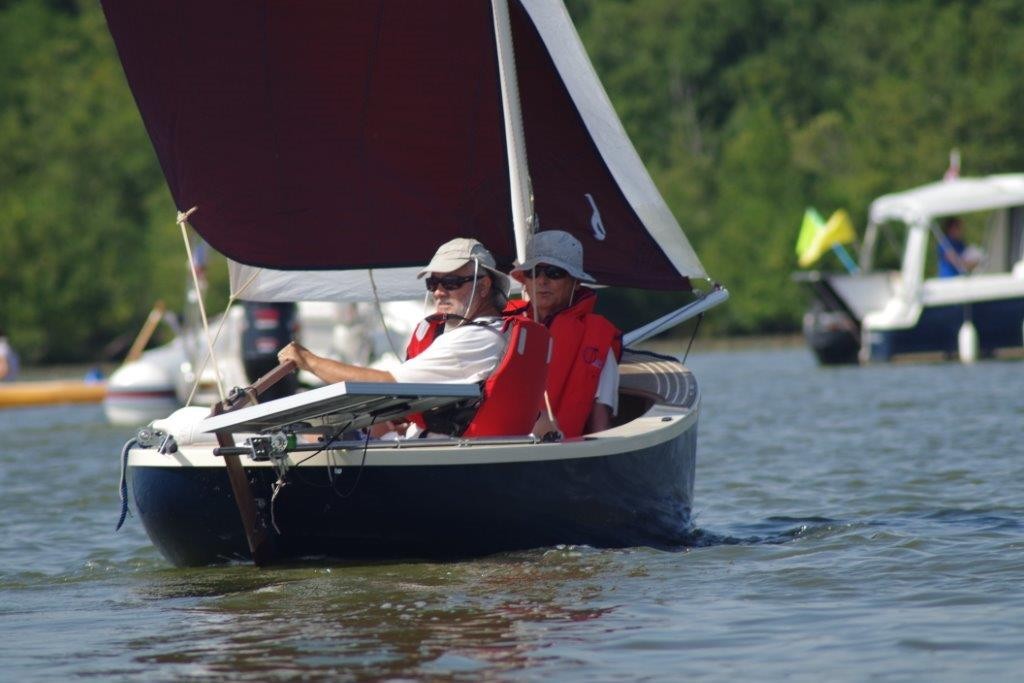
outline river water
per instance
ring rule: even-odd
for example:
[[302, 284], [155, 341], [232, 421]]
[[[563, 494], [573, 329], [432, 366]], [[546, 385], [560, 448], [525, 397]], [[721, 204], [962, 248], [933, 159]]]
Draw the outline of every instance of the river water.
[[689, 356], [704, 393], [696, 488], [697, 546], [681, 552], [552, 548], [447, 564], [318, 565], [265, 570], [242, 566], [174, 570], [149, 543], [137, 518], [116, 534], [118, 452], [132, 430], [107, 426], [98, 405], [0, 410], [0, 679], [49, 681], [68, 677], [107, 680], [585, 680], [990, 681], [1021, 680], [1024, 654], [1024, 363], [1003, 361], [823, 369], [802, 348], [704, 352], [697, 348]]

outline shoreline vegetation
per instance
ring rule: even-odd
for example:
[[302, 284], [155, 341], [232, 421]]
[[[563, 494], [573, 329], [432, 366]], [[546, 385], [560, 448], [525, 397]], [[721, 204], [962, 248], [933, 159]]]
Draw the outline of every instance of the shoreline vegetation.
[[[565, 0], [596, 71], [639, 154], [710, 276], [728, 288], [732, 298], [706, 316], [697, 345], [728, 348], [756, 342], [749, 335], [799, 332], [807, 298], [790, 276], [797, 266], [794, 248], [805, 208], [848, 209], [854, 228], [862, 229], [872, 197], [942, 178], [952, 147], [962, 151], [964, 177], [1024, 170], [1024, 119], [1018, 112], [1024, 93], [1024, 3], [1001, 0], [803, 1], [765, 3], [710, 0]], [[74, 363], [118, 357], [103, 350], [121, 335], [138, 330], [157, 299], [173, 311], [183, 310], [187, 272], [175, 208], [126, 81], [98, 3], [82, 0], [0, 2], [0, 216], [0, 324], [26, 364]], [[625, 329], [654, 318], [668, 297], [639, 292], [618, 298], [605, 313]], [[228, 298], [227, 266], [210, 258], [207, 310], [222, 310]], [[834, 255], [823, 256], [821, 269], [842, 269]]]

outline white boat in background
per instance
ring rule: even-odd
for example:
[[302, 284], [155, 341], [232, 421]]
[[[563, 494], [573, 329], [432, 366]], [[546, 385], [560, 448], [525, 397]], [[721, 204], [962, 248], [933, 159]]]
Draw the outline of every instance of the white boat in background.
[[[879, 197], [870, 206], [869, 221], [859, 255], [859, 273], [800, 272], [795, 279], [808, 285], [814, 301], [803, 322], [807, 342], [822, 364], [881, 362], [918, 356], [958, 358], [968, 362], [1002, 352], [1021, 353], [1024, 340], [1024, 174], [1001, 174], [984, 177], [954, 178]], [[943, 279], [932, 275], [941, 233], [938, 221], [955, 216], [986, 227], [981, 249], [986, 258], [971, 272]]]
[[[106, 418], [113, 425], [139, 426], [163, 417], [180, 407], [190, 405], [209, 407], [224, 398], [228, 389], [254, 382], [263, 371], [247, 371], [245, 341], [246, 321], [244, 307], [239, 304], [229, 308], [222, 325], [220, 315], [211, 319], [211, 329], [216, 330], [212, 363], [201, 327], [193, 315], [186, 315], [185, 326], [178, 326], [172, 342], [144, 351], [138, 359], [126, 363], [109, 375], [103, 405]], [[423, 313], [423, 301], [382, 302], [380, 309], [373, 303], [300, 302], [296, 308], [297, 327], [288, 334], [321, 355], [347, 362], [386, 369], [401, 361], [397, 354]], [[320, 386], [321, 382], [310, 373], [299, 373], [298, 384], [306, 388]], [[274, 345], [262, 354], [274, 359], [281, 340], [272, 336], [268, 341]]]
[[176, 387], [186, 355], [182, 339], [176, 336], [171, 342], [145, 351], [138, 359], [124, 363], [110, 375], [107, 381], [107, 389], [103, 399], [103, 409], [108, 422], [115, 425], [134, 426], [145, 424], [183, 405], [186, 397], [179, 398]]
[[[107, 23], [180, 216], [229, 260], [233, 294], [256, 301], [390, 301], [423, 297], [423, 282], [414, 276], [439, 245], [460, 235], [479, 238], [505, 270], [522, 257], [532, 231], [549, 227], [568, 230], [584, 244], [587, 270], [603, 285], [679, 292], [682, 308], [623, 337], [634, 344], [726, 300], [728, 292], [712, 282], [634, 150], [588, 59], [565, 7], [555, 0], [466, 0], [255, 3], [102, 0]], [[141, 431], [123, 450], [125, 490], [153, 542], [173, 564], [194, 565], [249, 558], [260, 564], [310, 557], [457, 557], [559, 544], [680, 548], [690, 537], [700, 396], [695, 377], [681, 362], [626, 350], [620, 365], [620, 409], [610, 430], [552, 443], [524, 434], [389, 441], [352, 438], [350, 430], [433, 405], [472, 400], [477, 385], [338, 384], [236, 410], [271, 380], [216, 406], [223, 414], [205, 421], [202, 409], [183, 409]]]

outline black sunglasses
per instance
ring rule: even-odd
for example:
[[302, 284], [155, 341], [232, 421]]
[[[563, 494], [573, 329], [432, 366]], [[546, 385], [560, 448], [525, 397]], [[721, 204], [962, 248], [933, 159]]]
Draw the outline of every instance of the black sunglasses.
[[433, 292], [440, 286], [447, 291], [454, 291], [460, 288], [466, 283], [477, 278], [473, 275], [467, 276], [444, 276], [440, 277], [430, 276], [426, 279], [426, 288], [428, 292]]
[[541, 264], [532, 269], [528, 269], [523, 271], [524, 278], [531, 279], [536, 275], [543, 275], [552, 280], [558, 280], [566, 277], [570, 274], [564, 269], [556, 266]]

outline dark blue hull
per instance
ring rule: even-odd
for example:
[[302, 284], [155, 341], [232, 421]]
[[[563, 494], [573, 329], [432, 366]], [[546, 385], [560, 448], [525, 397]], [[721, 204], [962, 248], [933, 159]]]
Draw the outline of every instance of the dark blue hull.
[[858, 355], [860, 348], [860, 328], [849, 315], [840, 311], [829, 311], [820, 306], [816, 306], [804, 316], [803, 331], [806, 342], [821, 364], [825, 365], [854, 364], [858, 362]]
[[[311, 557], [346, 558], [457, 558], [562, 544], [582, 544], [598, 547], [648, 546], [673, 549], [686, 543], [690, 534], [697, 423], [674, 438], [638, 451], [603, 456], [489, 464], [346, 467], [338, 474], [323, 467], [293, 467], [273, 507], [275, 559], [285, 561]], [[176, 566], [201, 565], [250, 557], [224, 467], [162, 467], [134, 466], [129, 469], [134, 504], [154, 545]], [[275, 475], [268, 467], [246, 469], [258, 503], [263, 502], [267, 524], [271, 523], [270, 498]]]
[[917, 325], [907, 330], [871, 331], [870, 357], [871, 361], [886, 362], [899, 355], [925, 353], [942, 353], [954, 358], [958, 353], [958, 334], [969, 308], [970, 318], [978, 333], [979, 351], [982, 356], [990, 356], [1000, 349], [1021, 348], [1024, 344], [1021, 327], [1024, 322], [1024, 298], [1015, 298], [973, 303], [968, 306], [959, 304], [955, 305], [925, 308], [922, 312]]

